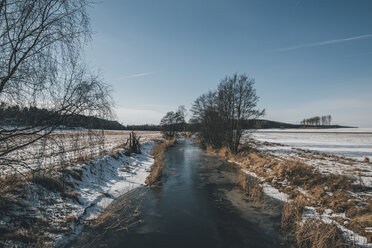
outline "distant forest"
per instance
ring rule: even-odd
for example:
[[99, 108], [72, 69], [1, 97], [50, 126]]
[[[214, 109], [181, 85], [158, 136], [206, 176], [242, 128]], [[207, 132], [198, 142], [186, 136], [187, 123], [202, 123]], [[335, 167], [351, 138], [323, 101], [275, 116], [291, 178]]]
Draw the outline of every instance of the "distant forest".
[[[47, 109], [42, 108], [30, 107], [21, 107], [17, 105], [9, 106], [1, 102], [0, 107], [0, 126], [40, 126], [45, 125], [45, 121], [50, 119], [50, 115], [55, 115], [55, 113]], [[71, 128], [79, 127], [84, 128], [96, 129], [119, 130], [124, 130], [125, 126], [116, 121], [102, 119], [97, 117], [80, 115], [74, 115], [64, 116], [60, 115], [58, 119], [58, 126], [62, 127]]]
[[331, 125], [332, 117], [331, 115], [326, 115], [324, 116], [317, 116], [305, 119], [304, 118], [301, 122], [301, 125], [308, 126], [329, 126]]
[[[164, 128], [160, 125], [152, 125], [148, 124], [140, 125], [122, 125], [117, 121], [104, 119], [96, 117], [80, 115], [65, 116], [60, 116], [59, 126], [69, 128], [82, 128], [101, 129], [112, 130], [155, 131], [159, 131]], [[49, 110], [32, 107], [21, 107], [17, 105], [12, 106], [8, 106], [1, 102], [0, 107], [0, 126], [38, 126], [43, 125], [43, 122], [52, 114]], [[334, 125], [330, 125], [331, 116], [327, 118], [319, 117], [315, 117], [303, 120], [300, 124], [292, 124], [280, 122], [261, 119], [249, 120], [243, 122], [242, 125], [243, 129], [249, 129], [253, 128], [258, 129], [283, 128], [300, 128], [306, 126], [327, 126], [331, 128], [337, 128], [342, 126]], [[197, 124], [185, 123], [186, 127], [183, 130], [193, 131], [197, 131], [199, 128]]]

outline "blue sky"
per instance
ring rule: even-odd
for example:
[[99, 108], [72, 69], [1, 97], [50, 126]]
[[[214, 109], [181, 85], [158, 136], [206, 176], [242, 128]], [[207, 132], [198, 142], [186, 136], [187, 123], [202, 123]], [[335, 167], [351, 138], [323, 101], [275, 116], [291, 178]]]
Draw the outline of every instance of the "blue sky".
[[210, 89], [214, 89], [224, 76], [235, 73], [246, 73], [256, 80], [255, 87], [260, 98], [260, 107], [266, 109], [266, 119], [298, 123], [304, 118], [319, 115], [332, 114], [334, 123], [372, 128], [372, 1], [368, 0], [185, 0], [120, 0], [108, 0], [97, 3], [90, 10], [91, 24], [94, 32], [92, 41], [86, 48], [86, 59], [90, 66], [99, 71], [107, 83], [112, 85], [118, 120], [125, 124], [158, 123], [165, 112], [175, 109], [179, 105], [185, 105], [188, 109], [197, 97]]

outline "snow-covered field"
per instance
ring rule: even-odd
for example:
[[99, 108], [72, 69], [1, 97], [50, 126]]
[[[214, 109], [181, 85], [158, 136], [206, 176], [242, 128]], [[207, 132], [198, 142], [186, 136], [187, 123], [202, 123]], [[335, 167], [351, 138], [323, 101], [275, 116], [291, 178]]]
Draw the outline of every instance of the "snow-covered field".
[[[266, 154], [269, 162], [277, 161], [284, 164], [289, 163], [289, 161], [297, 161], [313, 167], [317, 171], [323, 174], [345, 175], [354, 179], [356, 184], [362, 185], [367, 190], [356, 192], [346, 192], [350, 199], [354, 199], [360, 207], [364, 206], [370, 202], [372, 197], [371, 189], [372, 185], [372, 128], [353, 128], [351, 129], [273, 129], [260, 130], [250, 135], [246, 134], [242, 140], [242, 144], [248, 141], [253, 142], [255, 148], [262, 154]], [[350, 219], [345, 216], [345, 212], [337, 213], [330, 209], [319, 209], [315, 210], [314, 206], [307, 206], [304, 214], [303, 219], [309, 218], [321, 220], [326, 223], [334, 223], [343, 231], [348, 240], [360, 247], [372, 247], [371, 243], [367, 243], [367, 238], [356, 233], [348, 229], [334, 220], [335, 217], [342, 218], [345, 224], [349, 223]], [[251, 176], [256, 177], [262, 181], [263, 191], [268, 195], [282, 201], [290, 201], [290, 197], [273, 186], [278, 184], [269, 185], [264, 175], [257, 175], [248, 169], [242, 170]], [[298, 187], [297, 190], [307, 198], [313, 198], [309, 190], [306, 191]], [[287, 182], [283, 181], [280, 185], [287, 185]], [[267, 168], [266, 173], [272, 170]], [[331, 196], [333, 193], [325, 192]], [[274, 177], [273, 181], [278, 180]]]
[[[160, 132], [136, 132], [137, 136], [141, 136], [142, 154], [134, 154], [125, 157], [123, 145], [129, 135], [129, 131], [105, 131], [105, 135], [91, 144], [85, 132], [80, 130], [78, 142], [74, 143], [73, 137], [77, 133], [73, 131], [61, 131], [52, 135], [62, 135], [63, 139], [57, 138], [65, 147], [63, 157], [72, 159], [85, 153], [89, 155], [86, 160], [75, 160], [71, 164], [67, 159], [63, 165], [56, 163], [61, 158], [61, 154], [55, 152], [52, 145], [47, 145], [48, 150], [44, 151], [44, 157], [49, 157], [49, 163], [45, 164], [45, 168], [36, 173], [32, 173], [33, 179], [28, 183], [17, 182], [14, 188], [21, 187], [23, 193], [14, 193], [5, 191], [7, 199], [17, 199], [11, 208], [1, 214], [0, 223], [0, 229], [8, 230], [9, 235], [15, 237], [0, 241], [0, 246], [21, 247], [30, 247], [20, 240], [28, 239], [33, 240], [35, 236], [27, 227], [27, 225], [40, 227], [44, 232], [36, 234], [40, 240], [47, 240], [53, 247], [63, 245], [80, 232], [85, 221], [96, 218], [114, 199], [141, 185], [145, 185], [145, 181], [151, 170], [154, 160], [150, 153], [155, 143], [161, 136]], [[37, 165], [32, 157], [33, 153], [37, 155], [38, 145], [28, 148], [29, 152], [24, 154], [32, 156], [27, 161], [32, 167]], [[15, 172], [4, 169], [1, 174], [6, 178], [6, 172]], [[55, 189], [54, 184], [57, 188], [63, 181], [63, 190]], [[104, 145], [98, 142], [104, 138]]]
[[339, 129], [264, 129], [258, 130], [251, 136], [256, 140], [282, 144], [288, 147], [294, 147], [316, 151], [325, 153], [329, 153], [341, 156], [362, 160], [367, 156], [372, 162], [372, 128], [343, 128]]
[[[59, 165], [62, 163], [74, 162], [77, 160], [81, 160], [94, 157], [106, 152], [110, 152], [116, 150], [126, 142], [131, 131], [115, 131], [107, 130], [103, 131], [97, 130], [60, 130], [54, 132], [45, 138], [38, 141], [31, 145], [8, 154], [8, 158], [11, 159], [15, 157], [23, 162], [19, 166], [7, 167], [7, 166], [0, 168], [0, 176], [6, 175], [15, 170], [18, 172], [26, 173], [31, 169], [41, 169]], [[159, 138], [161, 137], [161, 133], [156, 131], [135, 131], [137, 137], [141, 137], [139, 142], [144, 142]], [[19, 140], [15, 140], [15, 142], [20, 142]]]
[[357, 178], [367, 186], [372, 188], [372, 164], [364, 159], [367, 158], [372, 162], [372, 129], [364, 129], [354, 128], [352, 129], [302, 129], [274, 129], [260, 130], [248, 136], [244, 136], [242, 142], [252, 139], [256, 140], [260, 142], [258, 149], [263, 152], [267, 152], [282, 159], [297, 160], [314, 167], [323, 173], [345, 175]]

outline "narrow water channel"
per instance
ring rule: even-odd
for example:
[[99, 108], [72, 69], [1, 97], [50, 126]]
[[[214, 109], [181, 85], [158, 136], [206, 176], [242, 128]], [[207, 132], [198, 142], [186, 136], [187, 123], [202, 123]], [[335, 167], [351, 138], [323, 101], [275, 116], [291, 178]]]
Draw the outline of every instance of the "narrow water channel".
[[[151, 188], [141, 187], [120, 198], [107, 210], [116, 213], [115, 221], [111, 220], [98, 227], [87, 227], [77, 239], [72, 242], [68, 247], [173, 247], [275, 247], [287, 247], [281, 240], [280, 231], [280, 212], [279, 208], [265, 209], [255, 208], [252, 202], [244, 196], [236, 183], [238, 168], [233, 165], [222, 161], [215, 156], [206, 153], [191, 141], [181, 141], [180, 143], [169, 149], [166, 155], [162, 181], [156, 186]], [[127, 218], [131, 211], [138, 213], [135, 218]], [[134, 207], [125, 210], [120, 207], [126, 204]]]

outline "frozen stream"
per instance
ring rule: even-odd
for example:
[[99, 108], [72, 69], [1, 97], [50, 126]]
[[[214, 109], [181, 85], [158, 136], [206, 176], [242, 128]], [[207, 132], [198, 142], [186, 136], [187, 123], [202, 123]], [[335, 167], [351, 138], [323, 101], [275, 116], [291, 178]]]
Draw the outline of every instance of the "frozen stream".
[[[222, 161], [215, 156], [207, 154], [201, 149], [190, 141], [182, 141], [177, 145], [169, 149], [166, 155], [162, 181], [156, 186], [151, 188], [141, 187], [136, 189], [121, 197], [110, 206], [107, 211], [118, 214], [118, 218], [108, 221], [99, 227], [87, 227], [78, 238], [67, 246], [72, 247], [193, 247], [287, 247], [281, 239], [280, 230], [280, 210], [278, 206], [273, 207], [270, 211], [253, 207], [252, 202], [245, 198], [236, 183], [237, 174], [239, 169], [235, 166]], [[128, 217], [135, 208], [141, 203], [139, 210], [139, 215], [131, 221], [135, 224], [129, 226], [127, 231], [123, 226], [128, 226]], [[131, 208], [117, 207], [123, 205], [131, 205]], [[114, 225], [114, 221], [119, 221], [121, 225]], [[111, 228], [115, 226], [119, 228]]]

